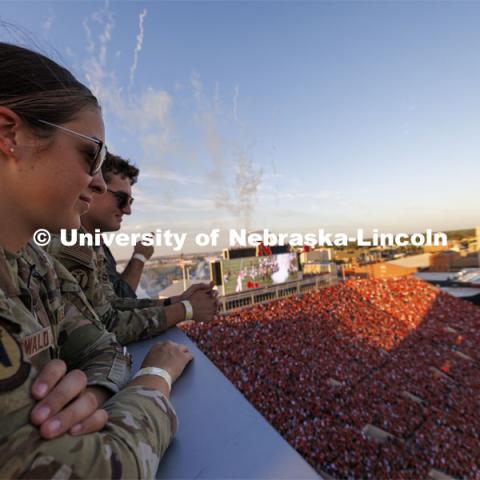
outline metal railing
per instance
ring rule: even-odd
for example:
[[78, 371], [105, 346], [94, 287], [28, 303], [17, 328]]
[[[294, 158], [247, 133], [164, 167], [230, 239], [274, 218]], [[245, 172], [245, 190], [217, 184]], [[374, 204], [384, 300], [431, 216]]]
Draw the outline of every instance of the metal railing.
[[289, 296], [298, 295], [302, 294], [306, 292], [328, 286], [338, 282], [337, 277], [332, 275], [318, 275], [320, 276], [309, 277], [305, 279], [285, 283], [278, 285], [274, 285], [257, 289], [251, 289], [244, 292], [227, 295], [219, 298], [221, 304], [219, 313], [222, 314], [238, 310], [246, 307], [265, 303]]

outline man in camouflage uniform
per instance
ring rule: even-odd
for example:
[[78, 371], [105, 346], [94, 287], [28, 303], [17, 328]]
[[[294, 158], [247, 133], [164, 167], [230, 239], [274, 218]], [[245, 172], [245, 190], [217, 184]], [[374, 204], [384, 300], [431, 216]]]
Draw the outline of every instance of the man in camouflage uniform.
[[[105, 161], [102, 166], [102, 174], [107, 187], [107, 192], [103, 195], [93, 197], [89, 210], [83, 215], [81, 220], [83, 228], [88, 232], [92, 233], [96, 231], [105, 232], [114, 232], [120, 230], [124, 215], [131, 215], [134, 199], [132, 195], [132, 187], [138, 181], [139, 169], [128, 160], [108, 152]], [[117, 264], [108, 246], [103, 244], [102, 248], [105, 258], [106, 270], [114, 292], [121, 298], [137, 298], [136, 291], [139, 285], [146, 262], [154, 253], [154, 245], [146, 245], [140, 241], [135, 244], [131, 257], [121, 273], [117, 269]]]
[[[103, 245], [93, 247], [77, 245], [71, 246], [62, 245], [59, 235], [54, 235], [46, 250], [52, 256], [61, 262], [76, 279], [107, 330], [114, 333], [120, 343], [124, 345], [157, 335], [186, 318], [186, 310], [175, 305], [183, 300], [192, 300], [192, 296], [196, 293], [196, 299], [203, 298], [202, 305], [210, 304], [211, 315], [194, 316], [194, 320], [210, 321], [216, 311], [216, 300], [209, 284], [198, 284], [191, 287], [181, 295], [171, 298], [164, 305], [164, 300], [130, 298], [117, 295], [116, 285], [113, 284], [109, 275], [107, 259]], [[131, 213], [131, 203], [127, 202], [123, 205], [118, 202], [118, 195], [132, 200], [130, 187], [137, 181], [138, 169], [121, 157], [108, 153], [101, 170], [107, 183], [107, 193], [94, 196], [89, 210], [82, 218], [81, 234], [97, 231], [114, 231], [119, 229], [123, 215]], [[144, 264], [132, 257], [127, 277], [134, 287], [139, 280]]]
[[[58, 260], [74, 275], [89, 301], [107, 330], [115, 333], [120, 343], [124, 345], [160, 334], [168, 328], [184, 320], [187, 311], [171, 306], [184, 300], [191, 300], [193, 295], [201, 296], [203, 291], [204, 305], [206, 295], [210, 296], [211, 314], [200, 317], [201, 322], [211, 320], [216, 311], [215, 295], [208, 284], [197, 284], [192, 286], [180, 296], [173, 297], [164, 305], [164, 300], [131, 298], [118, 296], [108, 271], [108, 262], [103, 245], [94, 247], [77, 245], [71, 246], [62, 245], [59, 235], [53, 237], [45, 251]], [[113, 194], [126, 196], [131, 199], [131, 185], [135, 183], [138, 175], [138, 169], [122, 158], [109, 153], [102, 167], [102, 172], [109, 188], [114, 188], [101, 196], [107, 207], [98, 211], [100, 204], [94, 205], [100, 200], [99, 196], [94, 196], [91, 207], [82, 218], [82, 224], [86, 225], [79, 231], [83, 234], [97, 229], [103, 231], [100, 227], [107, 228], [111, 231], [120, 228], [121, 218], [124, 214], [130, 214], [131, 210], [128, 202], [122, 207], [117, 203]], [[138, 275], [133, 275], [139, 280], [143, 265], [138, 269], [138, 260], [132, 259], [131, 274], [134, 269]], [[167, 318], [166, 309], [177, 312]], [[195, 321], [200, 319], [194, 316]]]
[[78, 246], [63, 246], [58, 235], [54, 235], [46, 250], [50, 255], [60, 261], [76, 279], [96, 313], [107, 330], [115, 334], [119, 342], [123, 345], [157, 335], [166, 330], [168, 326], [162, 301], [153, 299], [124, 299], [116, 296], [107, 274], [103, 252], [101, 247]]
[[[0, 248], [0, 422], [2, 426], [0, 433], [0, 478], [54, 478], [104, 478], [117, 477], [153, 478], [158, 467], [159, 460], [168, 446], [176, 428], [176, 415], [168, 400], [157, 390], [134, 385], [123, 388], [129, 377], [129, 360], [113, 335], [105, 331], [94, 311], [88, 303], [77, 282], [67, 270], [32, 244], [28, 244], [19, 254], [11, 254]], [[43, 439], [38, 428], [29, 422], [30, 411], [36, 402], [31, 395], [32, 383], [44, 366], [54, 358], [64, 359], [69, 369], [80, 369], [86, 374], [89, 386], [98, 386], [114, 395], [102, 405], [109, 415], [108, 423], [102, 431], [78, 436], [67, 434], [52, 440]]]

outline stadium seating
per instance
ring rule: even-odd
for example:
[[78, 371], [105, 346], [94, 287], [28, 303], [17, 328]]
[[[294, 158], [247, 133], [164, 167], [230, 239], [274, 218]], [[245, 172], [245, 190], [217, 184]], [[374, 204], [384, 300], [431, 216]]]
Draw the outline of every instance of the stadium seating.
[[480, 478], [480, 347], [480, 308], [444, 293], [422, 281], [406, 277], [398, 279], [378, 280], [356, 280], [249, 308], [217, 318], [209, 324], [187, 323], [183, 328], [189, 336], [243, 394], [304, 458], [319, 471], [337, 478], [425, 478], [434, 470], [459, 478]]

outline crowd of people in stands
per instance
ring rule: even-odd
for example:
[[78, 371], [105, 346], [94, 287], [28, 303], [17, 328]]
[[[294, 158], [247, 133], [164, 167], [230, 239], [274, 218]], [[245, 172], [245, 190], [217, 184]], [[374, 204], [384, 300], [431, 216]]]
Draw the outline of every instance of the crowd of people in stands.
[[446, 294], [424, 282], [410, 278], [383, 280], [354, 280], [319, 290], [244, 309], [218, 318], [209, 324], [189, 324], [184, 327], [187, 333], [267, 420], [318, 470], [338, 478], [425, 478], [432, 469], [460, 478], [480, 478], [480, 422], [478, 414], [480, 403], [480, 308]]

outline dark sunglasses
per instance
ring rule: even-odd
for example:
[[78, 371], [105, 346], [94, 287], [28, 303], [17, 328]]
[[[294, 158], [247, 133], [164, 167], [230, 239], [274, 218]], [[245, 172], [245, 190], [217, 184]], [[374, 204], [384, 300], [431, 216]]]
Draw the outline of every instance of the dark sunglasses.
[[90, 175], [93, 176], [97, 174], [100, 170], [103, 163], [107, 155], [107, 148], [105, 144], [100, 140], [94, 137], [88, 136], [67, 128], [62, 126], [57, 125], [40, 119], [36, 119], [37, 122], [53, 127], [65, 132], [82, 138], [89, 141], [93, 142], [97, 144], [97, 148], [93, 157], [91, 164]]
[[106, 190], [111, 193], [116, 198], [117, 202], [117, 206], [120, 210], [124, 209], [127, 205], [130, 206], [132, 205], [134, 201], [134, 197], [131, 196], [125, 192], [119, 191], [115, 191], [108, 189]]

